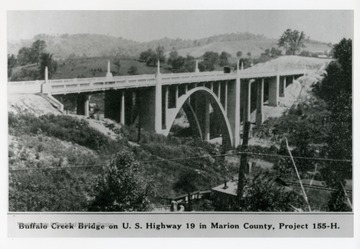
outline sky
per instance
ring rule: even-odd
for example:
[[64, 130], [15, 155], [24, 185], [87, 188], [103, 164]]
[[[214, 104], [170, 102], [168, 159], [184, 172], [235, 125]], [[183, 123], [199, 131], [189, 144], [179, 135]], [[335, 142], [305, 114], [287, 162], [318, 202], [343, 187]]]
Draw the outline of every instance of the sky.
[[202, 38], [214, 35], [228, 33], [249, 32], [257, 34], [262, 34], [270, 38], [278, 38], [288, 28], [304, 31], [307, 36], [314, 40], [336, 43], [342, 38], [353, 38], [353, 11], [349, 10], [224, 10], [171, 10], [151, 11], [147, 10], [141, 11], [32, 11], [7, 11], [7, 41], [13, 41], [32, 38], [34, 35], [42, 33], [54, 35], [68, 33], [66, 34], [85, 33], [102, 34], [129, 39], [142, 42], [167, 37], [171, 38], [194, 39]]

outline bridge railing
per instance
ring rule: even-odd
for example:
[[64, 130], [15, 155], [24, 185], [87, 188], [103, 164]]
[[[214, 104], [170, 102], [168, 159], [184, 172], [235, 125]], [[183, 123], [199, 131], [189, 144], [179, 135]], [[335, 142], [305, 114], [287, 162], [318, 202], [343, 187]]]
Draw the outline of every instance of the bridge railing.
[[[30, 81], [8, 82], [8, 88], [10, 93], [38, 93], [42, 92], [42, 87], [47, 93], [54, 94], [60, 94], [93, 91], [98, 91], [112, 89], [134, 88], [141, 87], [154, 86], [156, 83], [155, 74], [147, 74], [145, 75], [119, 76], [109, 77], [84, 78], [64, 79], [59, 79], [49, 80], [43, 87], [44, 81]], [[222, 71], [212, 71], [214, 72], [184, 73], [179, 73], [161, 74], [161, 80], [163, 85], [167, 85], [188, 83], [214, 81], [227, 80], [232, 80], [236, 78], [236, 72], [226, 73]], [[262, 72], [258, 71], [250, 71], [244, 70], [240, 72], [240, 78], [252, 78], [273, 77], [277, 75], [277, 72], [271, 71], [266, 71]], [[306, 70], [293, 70], [278, 73], [282, 76], [289, 75], [297, 75], [304, 74]]]
[[99, 78], [84, 78], [68, 80], [53, 80], [49, 81], [49, 92], [52, 94], [58, 94], [79, 92], [92, 91], [98, 91], [110, 89], [116, 89], [134, 87], [140, 87], [151, 86], [155, 84], [155, 77], [152, 73], [152, 75], [126, 76], [117, 76], [110, 78], [105, 77]]
[[8, 85], [8, 92], [11, 93], [29, 93], [27, 94], [39, 93], [41, 92], [41, 88], [42, 84], [46, 81], [40, 81], [36, 80], [38, 81], [25, 81], [9, 82]]

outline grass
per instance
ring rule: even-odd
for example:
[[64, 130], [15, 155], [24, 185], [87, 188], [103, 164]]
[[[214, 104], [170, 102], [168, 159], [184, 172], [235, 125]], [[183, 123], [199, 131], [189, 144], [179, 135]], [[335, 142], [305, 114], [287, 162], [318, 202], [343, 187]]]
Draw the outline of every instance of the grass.
[[[108, 138], [101, 133], [89, 127], [86, 121], [68, 116], [62, 116], [46, 115], [38, 117], [27, 114], [20, 114], [16, 115], [9, 113], [9, 165], [10, 169], [9, 182], [10, 211], [86, 211], [93, 194], [94, 184], [103, 171], [99, 166], [103, 165], [117, 152], [123, 150], [133, 151], [140, 164], [141, 178], [153, 186], [152, 194], [149, 198], [155, 206], [164, 203], [164, 199], [169, 199], [183, 193], [174, 189], [174, 185], [183, 171], [190, 169], [200, 176], [196, 185], [198, 190], [205, 190], [217, 185], [220, 181], [222, 172], [217, 162], [210, 156], [216, 154], [220, 151], [214, 146], [203, 142], [163, 136], [143, 131], [139, 146], [130, 146], [126, 141], [137, 139], [136, 129], [126, 128], [113, 130], [121, 135], [121, 140], [115, 141]], [[161, 161], [166, 158], [170, 159], [206, 155], [206, 159], [176, 161]]]
[[[110, 68], [114, 75], [128, 75], [128, 71], [131, 66], [135, 66], [137, 69], [137, 74], [155, 74], [157, 69], [154, 67], [149, 67], [145, 65], [145, 63], [135, 60], [131, 60], [121, 59], [120, 62], [121, 65], [119, 73], [117, 70], [117, 67], [112, 63], [115, 57], [93, 57], [91, 58], [76, 58], [59, 61], [58, 69], [52, 78], [57, 79], [93, 77], [104, 77], [106, 76], [108, 61], [110, 61]], [[163, 68], [160, 70], [164, 73], [168, 73], [169, 71]]]

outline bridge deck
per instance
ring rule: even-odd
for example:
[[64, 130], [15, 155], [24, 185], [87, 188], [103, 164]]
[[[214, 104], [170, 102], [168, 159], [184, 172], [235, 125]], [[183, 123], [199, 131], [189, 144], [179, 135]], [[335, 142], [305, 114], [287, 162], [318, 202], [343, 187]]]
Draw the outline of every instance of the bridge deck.
[[[155, 74], [148, 74], [146, 75], [123, 76], [88, 78], [62, 79], [49, 80], [47, 84], [48, 90], [50, 94], [54, 95], [87, 92], [101, 91], [113, 89], [124, 89], [144, 87], [155, 86], [156, 82]], [[188, 73], [165, 74], [161, 74], [161, 84], [166, 85], [192, 83], [197, 83], [213, 81], [235, 80], [237, 76], [237, 72], [226, 73], [219, 71], [212, 72]], [[247, 69], [240, 71], [239, 76], [242, 79], [250, 79], [272, 77], [280, 76], [299, 75], [304, 74], [306, 70], [297, 70], [278, 72], [275, 71], [259, 72]], [[10, 93], [37, 93], [41, 92], [41, 88], [45, 81], [28, 81], [8, 82], [8, 88]]]

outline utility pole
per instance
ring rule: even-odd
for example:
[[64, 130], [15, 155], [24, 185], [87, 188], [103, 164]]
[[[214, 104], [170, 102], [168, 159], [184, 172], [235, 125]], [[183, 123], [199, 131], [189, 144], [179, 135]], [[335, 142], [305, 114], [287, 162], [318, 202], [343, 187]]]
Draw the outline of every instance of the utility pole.
[[139, 89], [138, 93], [137, 91], [138, 96], [138, 100], [137, 98], [138, 106], [138, 143], [140, 143], [141, 139], [141, 117], [142, 119], [141, 110], [142, 94]]
[[247, 164], [247, 154], [249, 135], [250, 125], [250, 121], [245, 121], [244, 123], [243, 142], [241, 148], [241, 152], [239, 169], [238, 184], [238, 198], [240, 207], [241, 207], [243, 196], [243, 192], [245, 175], [245, 171]]

